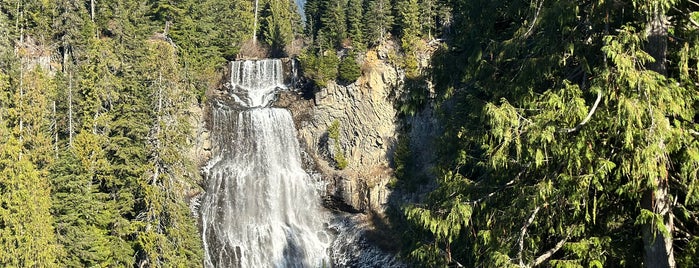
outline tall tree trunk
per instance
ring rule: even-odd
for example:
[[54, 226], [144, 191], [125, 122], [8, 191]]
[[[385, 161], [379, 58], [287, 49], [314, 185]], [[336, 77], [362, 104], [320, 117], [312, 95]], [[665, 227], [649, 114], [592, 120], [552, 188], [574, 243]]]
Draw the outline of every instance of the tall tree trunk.
[[259, 0], [255, 0], [254, 20], [253, 29], [253, 37], [252, 35], [253, 44], [256, 44], [257, 40], [257, 36], [256, 38], [257, 33], [257, 29], [258, 13], [258, 8]]
[[72, 72], [69, 72], [69, 79], [68, 94], [68, 98], [69, 126], [68, 132], [69, 136], [69, 146], [72, 147], [74, 130], [73, 121], [73, 111], [72, 90]]
[[[673, 240], [672, 232], [673, 228], [673, 223], [671, 209], [671, 201], [669, 197], [667, 176], [656, 178], [655, 184], [658, 188], [646, 190], [642, 202], [642, 207], [662, 217], [662, 223], [667, 231], [665, 233], [660, 230], [657, 222], [653, 221], [645, 224], [642, 228], [644, 247], [644, 253], [645, 267], [652, 268], [668, 268], [675, 267], [675, 263], [672, 244]], [[648, 39], [647, 52], [656, 60], [647, 67], [663, 75], [667, 75], [667, 71], [665, 66], [667, 47], [667, 19], [661, 7], [656, 3], [647, 28]]]
[[52, 103], [52, 129], [54, 136], [54, 151], [56, 155], [56, 158], [58, 155], [58, 142], [59, 144], [58, 131], [57, 116], [56, 107], [56, 103], [55, 99]]

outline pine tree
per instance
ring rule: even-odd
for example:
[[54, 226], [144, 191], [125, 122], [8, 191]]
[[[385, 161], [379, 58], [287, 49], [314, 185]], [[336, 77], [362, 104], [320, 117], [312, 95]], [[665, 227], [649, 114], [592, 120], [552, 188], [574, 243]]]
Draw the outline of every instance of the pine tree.
[[4, 145], [0, 146], [0, 242], [2, 246], [0, 252], [0, 263], [5, 266], [29, 266], [56, 267], [56, 258], [60, 253], [52, 227], [53, 219], [49, 211], [51, 203], [50, 198], [50, 186], [48, 185], [44, 168], [51, 163], [51, 146], [46, 134], [47, 126], [46, 96], [42, 95], [43, 91], [52, 92], [52, 85], [40, 68], [29, 70], [20, 61], [17, 65], [11, 64], [9, 76], [15, 71], [20, 74], [17, 80], [9, 79], [5, 71], [0, 71], [0, 142]]
[[363, 26], [362, 22], [363, 14], [362, 0], [348, 0], [346, 11], [347, 25], [347, 35], [350, 39], [352, 43], [353, 47], [362, 50], [365, 46], [364, 41]]
[[387, 33], [393, 26], [393, 16], [391, 12], [392, 9], [390, 1], [384, 0], [368, 0], [365, 2], [363, 22], [364, 20], [364, 35], [366, 41], [369, 46], [374, 46], [383, 41]]
[[261, 15], [262, 20], [261, 31], [264, 37], [265, 42], [271, 47], [271, 53], [273, 57], [279, 57], [284, 56], [285, 52], [284, 50], [286, 45], [290, 44], [294, 37], [294, 33], [292, 23], [292, 11], [288, 1], [271, 0], [266, 3]]
[[347, 0], [324, 0], [320, 2], [319, 12], [321, 12], [319, 18], [320, 24], [318, 32], [318, 43], [321, 48], [331, 48], [340, 47], [343, 43], [347, 35], [345, 8], [347, 4]]

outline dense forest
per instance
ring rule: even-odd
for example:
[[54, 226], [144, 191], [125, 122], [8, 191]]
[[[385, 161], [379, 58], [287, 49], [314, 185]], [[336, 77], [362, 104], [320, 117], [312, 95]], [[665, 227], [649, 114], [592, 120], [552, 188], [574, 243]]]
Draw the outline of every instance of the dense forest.
[[203, 92], [220, 78], [217, 69], [239, 49], [243, 35], [251, 35], [252, 15], [250, 3], [223, 1], [180, 1], [176, 4], [166, 1], [36, 1], [9, 0], [0, 2], [0, 140], [0, 267], [194, 267], [202, 265], [202, 246], [196, 222], [186, 201], [190, 194], [198, 191], [199, 174], [196, 166], [183, 149], [191, 145], [189, 110], [204, 98]]
[[[393, 214], [395, 231], [402, 237], [401, 255], [416, 266], [519, 267], [547, 266], [556, 267], [696, 267], [699, 263], [699, 64], [699, 2], [692, 0], [532, 1], [452, 0], [308, 0], [301, 15], [293, 1], [267, 0], [81, 0], [0, 0], [0, 266], [17, 267], [171, 267], [202, 266], [202, 242], [187, 200], [199, 191], [201, 180], [196, 161], [182, 149], [192, 146], [191, 109], [206, 102], [206, 90], [216, 87], [225, 61], [241, 57], [299, 57], [303, 73], [316, 88], [331, 82], [350, 83], [359, 77], [363, 53], [389, 41], [401, 48], [388, 58], [405, 73], [405, 87], [396, 105], [406, 118], [428, 106], [436, 110], [444, 131], [437, 139], [438, 163], [428, 184], [411, 169], [411, 161], [418, 152], [401, 142], [396, 153], [396, 186], [405, 191], [435, 185], [420, 204], [406, 204]], [[419, 64], [424, 52], [436, 47], [428, 66]]]
[[434, 101], [444, 125], [444, 132], [438, 142], [437, 188], [429, 194], [424, 203], [405, 206], [405, 215], [414, 226], [409, 255], [425, 264], [458, 264], [468, 267], [541, 267], [696, 267], [699, 263], [699, 192], [697, 176], [699, 169], [698, 98], [699, 76], [699, 4], [695, 1], [501, 1], [455, 0], [449, 2], [452, 12], [451, 25], [442, 33], [446, 43], [433, 57], [431, 67], [423, 74], [434, 82], [437, 95]]

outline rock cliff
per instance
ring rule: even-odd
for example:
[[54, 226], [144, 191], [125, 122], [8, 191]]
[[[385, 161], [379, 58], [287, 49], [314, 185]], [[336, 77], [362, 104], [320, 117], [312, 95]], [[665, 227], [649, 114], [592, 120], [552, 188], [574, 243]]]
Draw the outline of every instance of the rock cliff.
[[[299, 139], [307, 154], [311, 168], [321, 173], [328, 183], [324, 200], [327, 207], [350, 212], [368, 212], [382, 214], [388, 203], [391, 190], [388, 186], [393, 177], [393, 156], [401, 124], [409, 123], [414, 126], [409, 134], [411, 143], [426, 148], [432, 146], [423, 140], [431, 140], [430, 135], [436, 127], [426, 119], [432, 116], [428, 110], [401, 123], [395, 104], [396, 99], [402, 92], [403, 72], [391, 64], [387, 60], [388, 48], [381, 49], [370, 51], [366, 54], [360, 78], [354, 83], [346, 86], [330, 83], [314, 95], [312, 99], [306, 101], [295, 92], [287, 92], [281, 95], [277, 105], [291, 110], [297, 124]], [[346, 167], [339, 169], [336, 159], [339, 153], [348, 161]], [[335, 138], [330, 135], [329, 130], [334, 121], [339, 127], [339, 135]], [[432, 159], [421, 159], [421, 163], [430, 163]]]

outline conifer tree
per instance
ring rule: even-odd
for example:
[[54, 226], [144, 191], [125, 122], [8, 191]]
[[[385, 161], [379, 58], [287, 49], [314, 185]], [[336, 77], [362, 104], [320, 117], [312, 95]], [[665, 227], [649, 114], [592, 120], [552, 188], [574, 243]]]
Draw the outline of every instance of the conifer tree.
[[193, 101], [193, 97], [186, 84], [181, 83], [180, 72], [174, 48], [169, 44], [161, 40], [152, 40], [147, 42], [148, 54], [144, 69], [153, 71], [148, 77], [151, 82], [148, 88], [152, 100], [151, 125], [148, 137], [147, 149], [149, 155], [146, 176], [141, 179], [144, 202], [143, 220], [139, 219], [138, 247], [143, 251], [143, 258], [138, 262], [156, 267], [165, 266], [196, 266], [201, 264], [202, 247], [195, 221], [191, 218], [189, 208], [184, 202], [189, 186], [193, 184], [194, 170], [192, 163], [182, 156], [181, 150], [185, 146], [189, 125], [184, 112]]
[[435, 34], [437, 26], [436, 17], [437, 19], [437, 5], [438, 1], [432, 0], [422, 0], [418, 2], [419, 11], [418, 20], [421, 34], [428, 39], [432, 39]]
[[418, 63], [417, 54], [420, 49], [419, 46], [420, 33], [419, 12], [420, 11], [417, 0], [401, 0], [395, 2], [396, 14], [396, 25], [400, 34], [401, 40], [401, 46], [405, 55], [404, 60], [404, 67], [408, 78], [414, 78], [418, 76]]
[[284, 56], [285, 51], [284, 50], [286, 45], [290, 44], [294, 37], [294, 34], [292, 24], [292, 12], [294, 12], [289, 5], [289, 1], [271, 0], [266, 3], [261, 16], [262, 20], [261, 31], [264, 37], [265, 42], [271, 47], [271, 52], [273, 57], [277, 57]]
[[347, 5], [347, 0], [322, 0], [319, 5], [320, 17], [319, 16], [320, 25], [318, 31], [318, 42], [321, 48], [331, 48], [340, 47], [347, 36], [347, 29], [345, 9]]
[[363, 16], [363, 6], [362, 8], [363, 0], [348, 0], [346, 11], [347, 25], [347, 35], [350, 39], [352, 43], [352, 46], [358, 49], [361, 49], [365, 47], [364, 43], [363, 26], [362, 20]]
[[[673, 255], [693, 254], [696, 247], [685, 241], [670, 239], [679, 232], [690, 237], [696, 236], [696, 213], [697, 209], [696, 176], [686, 172], [698, 166], [696, 135], [696, 84], [685, 82], [679, 72], [663, 71], [683, 69], [686, 63], [697, 60], [682, 48], [693, 46], [697, 27], [683, 23], [689, 12], [677, 13], [671, 21], [662, 18], [676, 3], [653, 1], [596, 2], [590, 5], [566, 2], [536, 2], [532, 4], [515, 2], [457, 1], [454, 7], [457, 22], [453, 51], [437, 57], [434, 66], [436, 83], [443, 99], [446, 127], [440, 152], [439, 187], [430, 194], [427, 202], [406, 208], [406, 216], [428, 233], [432, 243], [420, 243], [411, 253], [414, 258], [429, 263], [459, 263], [466, 266], [619, 266], [674, 267]], [[687, 39], [672, 46], [662, 28], [655, 28], [658, 21], [666, 21], [667, 29]], [[692, 258], [681, 257], [685, 265], [692, 262]]]
[[26, 66], [19, 64], [10, 70], [19, 72], [19, 79], [12, 82], [4, 71], [0, 71], [0, 144], [0, 189], [0, 242], [2, 246], [0, 252], [0, 264], [7, 266], [24, 267], [29, 266], [56, 267], [56, 258], [61, 252], [57, 244], [52, 225], [54, 220], [49, 211], [51, 205], [50, 196], [50, 187], [47, 180], [45, 167], [51, 163], [51, 146], [46, 132], [48, 128], [47, 119], [46, 98], [42, 91], [52, 92], [52, 85], [39, 67], [28, 71]]
[[370, 46], [374, 46], [383, 41], [387, 33], [393, 26], [393, 19], [391, 2], [387, 0], [368, 0], [365, 2], [363, 22], [364, 20], [364, 34], [366, 42]]
[[37, 170], [27, 156], [22, 157], [23, 152], [21, 143], [13, 136], [5, 132], [2, 138], [3, 144], [0, 148], [0, 194], [0, 221], [0, 262], [3, 266], [26, 267], [56, 267], [56, 257], [59, 253], [52, 227], [53, 218], [49, 212], [50, 205], [49, 188], [41, 171]]
[[70, 267], [93, 266], [128, 265], [132, 263], [133, 250], [128, 242], [117, 236], [112, 235], [110, 226], [119, 222], [120, 215], [116, 212], [116, 202], [106, 193], [101, 191], [102, 185], [115, 179], [111, 173], [110, 165], [106, 158], [104, 149], [106, 138], [92, 133], [91, 129], [85, 129], [76, 136], [74, 146], [66, 152], [60, 154], [57, 161], [51, 169], [52, 184], [54, 189], [52, 211], [56, 219], [56, 231], [59, 241], [66, 252], [59, 260], [61, 264]]

